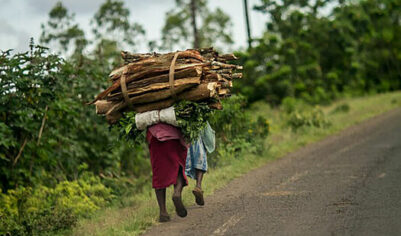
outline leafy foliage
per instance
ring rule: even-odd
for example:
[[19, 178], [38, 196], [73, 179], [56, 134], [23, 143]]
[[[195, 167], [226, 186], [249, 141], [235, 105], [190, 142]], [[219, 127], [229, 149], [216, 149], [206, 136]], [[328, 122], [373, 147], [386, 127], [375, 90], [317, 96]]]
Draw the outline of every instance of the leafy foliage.
[[[185, 139], [190, 143], [198, 138], [201, 131], [205, 128], [206, 124], [212, 113], [212, 111], [206, 103], [199, 103], [188, 101], [183, 100], [174, 105], [175, 114], [177, 121], [177, 123]], [[124, 137], [126, 141], [131, 141], [135, 145], [139, 145], [144, 142], [145, 138], [145, 132], [137, 129], [135, 121], [135, 112], [129, 112], [124, 114], [124, 117], [120, 119], [118, 123], [115, 125], [119, 131], [120, 137]]]
[[254, 48], [244, 53], [239, 53], [242, 59], [239, 63], [244, 65], [244, 79], [235, 84], [237, 90], [249, 98], [250, 102], [258, 100], [264, 100], [274, 104], [279, 104], [287, 97], [299, 98], [310, 103], [326, 103], [345, 94], [358, 95], [377, 92], [392, 91], [401, 88], [401, 74], [399, 69], [401, 50], [400, 39], [401, 23], [395, 16], [400, 14], [401, 1], [397, 0], [380, 1], [376, 0], [350, 1], [321, 0], [317, 1], [308, 0], [302, 1], [295, 0], [281, 1], [262, 0], [254, 9], [266, 14], [269, 18], [265, 34], [257, 40]]
[[199, 136], [201, 132], [206, 126], [207, 122], [212, 114], [212, 111], [206, 103], [199, 103], [187, 101], [183, 100], [174, 106], [178, 125], [180, 128], [184, 136], [190, 143], [196, 140]]
[[126, 142], [127, 141], [131, 142], [135, 145], [139, 145], [145, 141], [145, 131], [137, 129], [136, 127], [136, 123], [135, 118], [136, 112], [127, 112], [125, 113], [124, 113], [122, 118], [118, 121], [119, 122], [112, 127], [116, 127], [119, 130], [120, 138], [124, 138]]
[[320, 108], [316, 107], [311, 110], [304, 110], [300, 111], [296, 110], [290, 114], [290, 116], [288, 120], [288, 124], [292, 129], [296, 131], [298, 129], [302, 127], [315, 127], [319, 128], [326, 127], [331, 124], [330, 123], [326, 118], [325, 114], [324, 113]]
[[210, 122], [211, 125], [216, 132], [216, 150], [208, 160], [210, 166], [213, 167], [230, 164], [230, 159], [239, 157], [246, 152], [260, 154], [266, 150], [265, 142], [264, 142], [270, 131], [270, 124], [265, 118], [260, 116], [252, 118], [250, 114], [245, 109], [247, 102], [245, 97], [240, 95], [236, 95], [224, 100], [223, 101], [223, 110], [214, 112], [216, 113], [211, 117]]
[[136, 45], [135, 38], [140, 35], [143, 35], [145, 32], [142, 26], [137, 23], [133, 23], [129, 21], [130, 13], [129, 9], [124, 6], [124, 2], [119, 0], [108, 0], [103, 3], [95, 14], [93, 18], [92, 23], [94, 26], [93, 31], [97, 39], [105, 39], [111, 41], [116, 41], [120, 43], [124, 42], [131, 47]]
[[191, 3], [195, 4], [196, 12], [196, 21], [200, 21], [202, 24], [197, 29], [199, 40], [199, 47], [208, 47], [213, 46], [218, 47], [233, 44], [231, 29], [232, 25], [230, 18], [222, 9], [218, 8], [213, 11], [210, 10], [207, 5], [208, 0], [176, 0], [176, 7], [166, 14], [166, 22], [162, 30], [162, 49], [171, 49], [175, 46], [184, 47], [197, 47], [193, 44], [194, 40], [193, 27], [191, 7]]
[[51, 47], [55, 49], [60, 46], [59, 52], [70, 53], [71, 44], [75, 47], [72, 51], [73, 54], [77, 55], [81, 54], [88, 42], [85, 38], [85, 35], [83, 30], [79, 28], [78, 24], [73, 24], [74, 18], [74, 14], [69, 14], [67, 9], [63, 6], [61, 2], [57, 2], [55, 6], [51, 10], [49, 14], [49, 21], [45, 24], [41, 24], [42, 32], [40, 39], [41, 43], [55, 46]]
[[119, 51], [124, 50], [133, 51], [139, 42], [138, 38], [144, 35], [145, 31], [141, 25], [135, 22], [130, 22], [129, 18], [130, 16], [130, 12], [128, 8], [124, 6], [124, 2], [120, 0], [106, 0], [94, 15], [93, 19], [91, 20], [92, 30], [95, 36], [94, 43], [96, 48], [95, 55], [100, 59], [108, 62], [115, 66], [121, 63], [121, 60]]
[[67, 229], [76, 224], [77, 220], [79, 216], [87, 216], [91, 214], [96, 210], [105, 205], [105, 203], [112, 200], [113, 196], [110, 189], [105, 187], [100, 181], [100, 179], [87, 171], [80, 180], [74, 181], [64, 181], [57, 184], [53, 189], [42, 185], [35, 189], [22, 187], [9, 191], [5, 194], [0, 193], [0, 234], [23, 235], [39, 235], [56, 231]]

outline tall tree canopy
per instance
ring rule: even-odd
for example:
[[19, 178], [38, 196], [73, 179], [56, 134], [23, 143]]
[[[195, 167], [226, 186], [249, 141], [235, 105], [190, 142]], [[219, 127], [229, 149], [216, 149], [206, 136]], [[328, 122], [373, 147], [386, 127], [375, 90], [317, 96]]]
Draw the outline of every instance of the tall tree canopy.
[[145, 32], [144, 28], [140, 24], [129, 21], [130, 13], [129, 9], [125, 6], [123, 1], [119, 0], [106, 0], [100, 7], [91, 21], [92, 26], [92, 30], [95, 36], [95, 41], [97, 50], [96, 54], [100, 56], [110, 57], [114, 54], [117, 58], [119, 54], [115, 55], [115, 52], [122, 50], [134, 51], [135, 47], [138, 43], [138, 37], [143, 36]]
[[166, 21], [162, 31], [162, 43], [161, 48], [166, 49], [171, 49], [175, 46], [181, 47], [183, 48], [190, 47], [199, 48], [197, 47], [220, 46], [230, 45], [233, 43], [231, 30], [232, 28], [232, 23], [229, 17], [222, 9], [218, 8], [213, 11], [210, 10], [207, 5], [207, 0], [176, 0], [176, 7], [166, 13]]
[[49, 18], [47, 23], [41, 25], [42, 33], [41, 32], [40, 43], [48, 45], [59, 52], [66, 54], [76, 53], [81, 54], [83, 50], [88, 43], [85, 37], [84, 31], [74, 22], [74, 14], [70, 14], [63, 4], [61, 2], [57, 2], [55, 6], [51, 10], [49, 13]]

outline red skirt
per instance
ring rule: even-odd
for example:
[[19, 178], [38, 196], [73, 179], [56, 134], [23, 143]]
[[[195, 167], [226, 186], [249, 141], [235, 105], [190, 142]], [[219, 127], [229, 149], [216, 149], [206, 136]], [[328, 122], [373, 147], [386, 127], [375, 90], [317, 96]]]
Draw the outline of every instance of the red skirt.
[[185, 166], [187, 154], [187, 148], [182, 145], [179, 139], [173, 139], [165, 141], [160, 141], [156, 138], [152, 136], [150, 139], [149, 146], [150, 156], [153, 176], [152, 179], [152, 187], [156, 189], [161, 189], [166, 188], [171, 185], [176, 183], [179, 171], [181, 171], [183, 176], [185, 180], [185, 186], [188, 182], [185, 172]]

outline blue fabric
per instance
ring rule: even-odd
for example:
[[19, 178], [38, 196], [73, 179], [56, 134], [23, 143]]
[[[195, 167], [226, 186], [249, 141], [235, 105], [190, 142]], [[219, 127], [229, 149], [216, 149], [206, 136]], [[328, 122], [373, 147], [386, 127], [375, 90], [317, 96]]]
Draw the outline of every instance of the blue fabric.
[[200, 137], [193, 143], [192, 143], [187, 153], [186, 165], [185, 169], [186, 175], [193, 179], [196, 179], [196, 169], [201, 170], [206, 172], [207, 170], [207, 161], [206, 150], [202, 141], [202, 137]]
[[215, 148], [215, 132], [210, 126], [208, 122], [206, 128], [202, 132], [198, 139], [193, 143], [191, 145], [187, 153], [186, 165], [185, 169], [186, 175], [193, 179], [196, 179], [196, 169], [206, 172], [208, 167], [207, 164], [207, 152], [212, 153]]
[[205, 128], [201, 133], [201, 137], [204, 145], [208, 153], [212, 153], [215, 149], [215, 132], [211, 127], [209, 123], [207, 121], [207, 124]]

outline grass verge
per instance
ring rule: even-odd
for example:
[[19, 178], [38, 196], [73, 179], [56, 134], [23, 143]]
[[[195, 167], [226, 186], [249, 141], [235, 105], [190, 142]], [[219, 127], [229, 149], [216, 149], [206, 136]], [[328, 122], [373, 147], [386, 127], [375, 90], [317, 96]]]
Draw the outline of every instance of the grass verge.
[[[210, 195], [217, 189], [221, 188], [233, 179], [238, 177], [250, 171], [299, 148], [322, 139], [329, 135], [337, 133], [346, 128], [383, 113], [396, 108], [401, 107], [401, 92], [396, 92], [392, 93], [382, 94], [367, 97], [353, 98], [348, 98], [335, 102], [328, 106], [322, 107], [321, 108], [332, 125], [325, 128], [308, 128], [299, 130], [296, 132], [292, 131], [286, 124], [286, 113], [278, 109], [271, 109], [268, 104], [260, 103], [254, 104], [249, 111], [256, 115], [261, 115], [269, 120], [271, 128], [271, 134], [265, 141], [265, 152], [261, 155], [255, 155], [249, 154], [245, 155], [241, 158], [231, 160], [230, 165], [210, 170], [204, 180], [204, 189], [206, 195]], [[143, 192], [132, 196], [129, 201], [132, 202], [132, 206], [124, 208], [110, 207], [99, 211], [95, 216], [90, 219], [85, 219], [81, 220], [76, 228], [71, 233], [75, 235], [138, 235], [157, 222], [158, 210], [156, 201], [150, 182]], [[185, 205], [192, 205], [194, 200], [190, 192], [194, 184], [191, 180], [189, 187], [185, 188], [183, 195]], [[168, 201], [168, 209], [172, 216], [174, 214], [172, 202]], [[172, 188], [169, 188], [168, 195], [168, 199], [171, 198]], [[349, 108], [345, 109], [340, 109], [345, 106]]]

